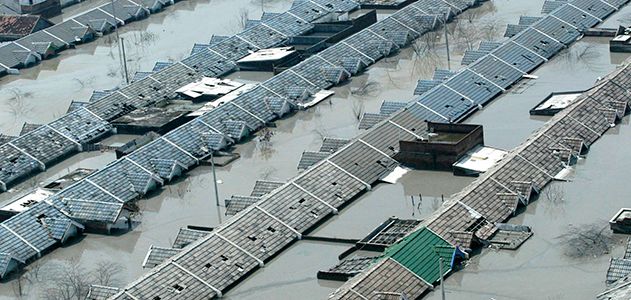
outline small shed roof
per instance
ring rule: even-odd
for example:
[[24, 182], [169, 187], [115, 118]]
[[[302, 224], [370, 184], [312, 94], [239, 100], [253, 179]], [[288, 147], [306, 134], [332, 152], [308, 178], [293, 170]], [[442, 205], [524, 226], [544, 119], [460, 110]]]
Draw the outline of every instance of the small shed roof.
[[120, 289], [115, 287], [104, 286], [98, 285], [90, 285], [88, 294], [86, 297], [87, 300], [103, 300], [108, 299], [118, 293]]
[[173, 248], [178, 248], [180, 249], [185, 247], [189, 244], [209, 234], [209, 231], [204, 231], [186, 228], [180, 228], [180, 229], [173, 244]]
[[612, 258], [607, 272], [606, 280], [608, 284], [613, 283], [622, 278], [630, 274], [631, 274], [631, 260], [622, 258]]
[[176, 248], [172, 248], [158, 247], [152, 245], [149, 250], [142, 265], [143, 268], [152, 268], [158, 265], [177, 254], [183, 250]]
[[285, 184], [283, 182], [264, 180], [257, 180], [250, 195], [250, 196], [257, 197], [261, 197], [269, 193], [279, 187]]
[[22, 127], [20, 134], [20, 136], [24, 135], [38, 128], [43, 125], [25, 122]]
[[443, 257], [443, 276], [451, 271], [454, 256], [456, 251], [455, 247], [429, 229], [424, 227], [404, 238], [398, 243], [387, 249], [384, 254], [385, 257], [390, 257], [420, 277], [424, 279], [427, 283], [432, 284], [440, 279], [439, 264], [439, 258]]

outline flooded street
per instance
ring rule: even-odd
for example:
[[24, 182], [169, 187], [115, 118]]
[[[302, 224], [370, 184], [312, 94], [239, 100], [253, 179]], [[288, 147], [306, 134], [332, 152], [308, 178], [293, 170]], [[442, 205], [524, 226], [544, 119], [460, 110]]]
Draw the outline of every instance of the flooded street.
[[[448, 299], [591, 299], [605, 288], [605, 273], [610, 255], [575, 261], [566, 257], [560, 236], [568, 231], [568, 225], [603, 224], [621, 207], [628, 206], [626, 184], [631, 158], [622, 150], [631, 145], [631, 129], [627, 116], [621, 125], [612, 129], [593, 146], [587, 156], [575, 166], [576, 172], [569, 182], [553, 184], [564, 192], [562, 201], [550, 201], [541, 197], [510, 222], [532, 226], [535, 235], [516, 251], [485, 250], [471, 259], [465, 268], [448, 276], [445, 285]], [[446, 51], [442, 33], [437, 31], [435, 47], [419, 54], [411, 46], [377, 63], [345, 85], [333, 88], [335, 95], [325, 102], [276, 122], [271, 140], [267, 144], [256, 139], [237, 145], [233, 151], [241, 155], [240, 159], [217, 170], [221, 203], [232, 195], [248, 195], [257, 179], [284, 181], [298, 174], [297, 165], [303, 151], [317, 151], [324, 137], [352, 138], [361, 132], [357, 127], [362, 112], [377, 112], [382, 101], [408, 101], [418, 79], [431, 78], [435, 68], [447, 68]], [[123, 286], [146, 272], [141, 265], [150, 246], [170, 247], [179, 229], [188, 225], [214, 227], [226, 220], [223, 207], [216, 207], [210, 167], [200, 166], [148, 198], [139, 201], [142, 214], [139, 225], [133, 231], [117, 235], [87, 234], [75, 243], [49, 253], [36, 263], [43, 265], [74, 259], [89, 270], [101, 261], [116, 261], [126, 268], [118, 275]], [[17, 135], [23, 122], [44, 123], [64, 114], [71, 100], [88, 100], [92, 90], [111, 88], [122, 83], [116, 49], [111, 35], [68, 51], [33, 68], [22, 70], [21, 76], [0, 78], [0, 132]], [[606, 75], [629, 55], [609, 54], [607, 38], [584, 38], [533, 72], [539, 79], [525, 80], [467, 119], [466, 123], [484, 125], [485, 144], [509, 150], [521, 143], [549, 118], [530, 116], [527, 112], [551, 92], [588, 89], [598, 77]], [[185, 0], [145, 20], [125, 25], [120, 32], [127, 42], [129, 65], [131, 70], [150, 70], [156, 61], [179, 60], [187, 55], [195, 42], [207, 43], [212, 34], [232, 34], [239, 31], [237, 17], [242, 9], [247, 8], [251, 19], [261, 15], [260, 0]], [[475, 178], [454, 176], [449, 172], [410, 171], [395, 184], [379, 184], [310, 233], [317, 236], [360, 239], [389, 217], [422, 219], [439, 208], [443, 201], [472, 182]], [[332, 267], [350, 245], [300, 240], [223, 296], [228, 299], [324, 299], [342, 283], [316, 279], [316, 271]], [[538, 15], [544, 1], [494, 0], [472, 11], [473, 26], [489, 28], [485, 33], [475, 35], [475, 44], [489, 37], [502, 38], [506, 23], [517, 23], [520, 15]], [[116, 158], [112, 152], [89, 152], [76, 155], [6, 193], [0, 194], [1, 202], [48, 179], [56, 178], [78, 168], [100, 168]], [[451, 69], [458, 70], [466, 42], [457, 39], [458, 28], [451, 25]], [[238, 72], [227, 77], [245, 82], [257, 82], [271, 77], [268, 73]], [[609, 18], [605, 25], [614, 26], [631, 15], [631, 7], [626, 7]], [[291, 4], [290, 0], [264, 2], [265, 11], [285, 11]], [[0, 299], [14, 299], [14, 282], [0, 284]], [[129, 141], [133, 136], [108, 137], [103, 144]], [[38, 299], [34, 286], [27, 286], [28, 299]], [[355, 92], [368, 84], [377, 87], [363, 94]], [[618, 244], [611, 255], [620, 257], [623, 244]], [[440, 293], [432, 293], [426, 299], [440, 299]]]

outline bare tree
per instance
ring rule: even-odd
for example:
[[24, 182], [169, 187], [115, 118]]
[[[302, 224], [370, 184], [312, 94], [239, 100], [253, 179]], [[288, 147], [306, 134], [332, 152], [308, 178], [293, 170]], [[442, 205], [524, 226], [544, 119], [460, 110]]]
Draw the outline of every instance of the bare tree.
[[248, 19], [249, 19], [249, 11], [245, 8], [241, 8], [238, 13], [237, 21], [238, 23], [239, 28], [242, 30], [246, 28]]
[[436, 46], [437, 37], [430, 33], [424, 35], [413, 43], [411, 48], [413, 52], [413, 67], [411, 71], [410, 77], [415, 79], [420, 77], [421, 78], [431, 77], [435, 69], [443, 65], [440, 55], [438, 53]]
[[256, 147], [258, 148], [262, 158], [266, 160], [270, 158], [275, 153], [275, 149], [273, 148], [273, 144], [271, 140], [274, 134], [272, 130], [266, 127], [261, 130], [258, 138]]
[[566, 49], [562, 51], [559, 55], [559, 61], [560, 61], [570, 67], [574, 67], [578, 65], [582, 65], [586, 66], [589, 70], [597, 70], [601, 67], [598, 62], [598, 58], [602, 55], [599, 53], [597, 48], [594, 44], [579, 42], [574, 46]]
[[273, 167], [268, 167], [261, 171], [260, 178], [264, 180], [268, 180], [272, 178], [273, 178], [274, 173], [278, 172], [277, 171], [277, 169]]
[[324, 129], [320, 126], [313, 130], [313, 131], [322, 141], [329, 135], [326, 129]]
[[118, 286], [122, 283], [119, 277], [120, 273], [124, 270], [124, 267], [119, 263], [111, 261], [99, 261], [96, 266], [92, 273], [93, 273], [94, 280], [95, 284], [106, 286]]
[[124, 267], [117, 262], [105, 261], [98, 262], [93, 270], [88, 270], [84, 267], [76, 260], [61, 262], [50, 261], [44, 264], [37, 261], [22, 269], [11, 284], [15, 298], [41, 299], [54, 300], [84, 300], [89, 290], [90, 285], [94, 284], [98, 285], [119, 287], [122, 283], [119, 276], [124, 271]]
[[34, 108], [27, 101], [28, 98], [32, 98], [33, 94], [30, 92], [26, 92], [20, 89], [14, 87], [7, 90], [13, 95], [7, 101], [8, 110], [9, 114], [13, 117], [14, 121], [26, 118]]
[[110, 66], [106, 75], [107, 76], [112, 78], [117, 77], [118, 72], [119, 74], [118, 67], [112, 66]]
[[565, 192], [561, 186], [557, 185], [552, 185], [544, 189], [543, 193], [547, 201], [554, 204], [560, 204], [564, 202]]
[[361, 119], [364, 113], [365, 109], [364, 102], [358, 99], [353, 99], [352, 103], [352, 107], [353, 115], [356, 119], [358, 121]]
[[614, 243], [614, 239], [607, 225], [597, 223], [591, 224], [578, 226], [569, 226], [567, 233], [564, 234], [559, 237], [563, 242], [565, 246], [565, 255], [569, 257], [578, 259], [581, 258], [598, 257], [609, 253]]
[[378, 82], [374, 81], [368, 81], [364, 82], [358, 87], [352, 90], [351, 89], [351, 94], [359, 96], [373, 96], [379, 91], [380, 85]]

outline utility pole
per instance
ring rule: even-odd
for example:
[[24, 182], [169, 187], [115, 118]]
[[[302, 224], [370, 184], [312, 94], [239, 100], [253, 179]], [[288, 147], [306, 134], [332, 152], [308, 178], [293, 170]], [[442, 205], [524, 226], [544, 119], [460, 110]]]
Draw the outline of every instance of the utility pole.
[[124, 60], [123, 56], [124, 56], [121, 49], [120, 38], [118, 31], [118, 22], [116, 19], [116, 9], [114, 4], [114, 0], [111, 0], [113, 18], [114, 22], [114, 30], [116, 38], [117, 45], [119, 57], [121, 65], [120, 66], [125, 69], [124, 74], [122, 70], [121, 71], [121, 75], [127, 84], [129, 83], [126, 73], [126, 67], [124, 64]]
[[214, 187], [215, 194], [216, 206], [218, 207], [220, 206], [218, 190], [216, 175], [215, 168], [214, 157], [213, 150], [210, 151], [211, 157], [210, 155], [211, 161], [211, 165], [213, 177]]
[[441, 299], [444, 300], [445, 300], [444, 280], [443, 277], [443, 258], [441, 257], [439, 257], [439, 265], [440, 279], [441, 295]]
[[450, 65], [450, 54], [448, 37], [447, 22], [447, 18], [449, 13], [449, 9], [447, 9], [447, 14], [443, 16], [443, 22], [445, 41], [446, 45], [447, 59], [448, 69], [451, 70]]
[[130, 83], [129, 76], [127, 68], [126, 59], [125, 49], [124, 38], [121, 37], [120, 39], [120, 43], [122, 51], [122, 56], [124, 72], [125, 80], [128, 85]]

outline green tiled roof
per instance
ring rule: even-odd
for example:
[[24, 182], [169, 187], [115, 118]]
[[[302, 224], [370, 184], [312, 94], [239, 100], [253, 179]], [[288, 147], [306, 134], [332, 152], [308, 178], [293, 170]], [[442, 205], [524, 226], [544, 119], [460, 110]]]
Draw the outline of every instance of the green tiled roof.
[[384, 257], [389, 257], [395, 260], [426, 281], [431, 284], [440, 279], [439, 264], [439, 258], [443, 257], [443, 275], [447, 274], [451, 270], [452, 262], [456, 249], [455, 247], [432, 231], [426, 228], [422, 228], [411, 234], [392, 246], [385, 250]]

